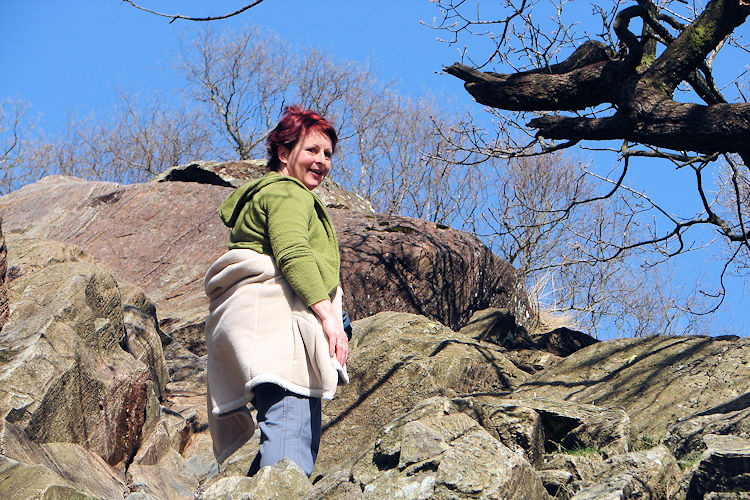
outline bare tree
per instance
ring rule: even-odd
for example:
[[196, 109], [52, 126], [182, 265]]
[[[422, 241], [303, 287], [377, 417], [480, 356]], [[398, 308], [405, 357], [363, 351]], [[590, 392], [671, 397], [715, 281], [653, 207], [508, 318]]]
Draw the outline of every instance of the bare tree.
[[[699, 227], [713, 227], [726, 243], [721, 250], [728, 269], [747, 261], [750, 250], [746, 189], [750, 156], [750, 108], [736, 80], [717, 82], [712, 71], [719, 50], [745, 54], [749, 51], [738, 28], [750, 12], [750, 6], [743, 0], [711, 0], [704, 9], [692, 4], [666, 1], [658, 5], [646, 0], [627, 7], [618, 2], [594, 6], [603, 26], [597, 40], [566, 17], [571, 2], [539, 3], [509, 0], [492, 4], [489, 11], [479, 2], [436, 0], [443, 15], [433, 27], [449, 32], [448, 43], [459, 44], [466, 35], [477, 35], [487, 43], [481, 47], [482, 59], [464, 49], [464, 62], [445, 67], [446, 72], [463, 80], [467, 91], [481, 104], [488, 106], [500, 125], [496, 140], [486, 140], [470, 129], [471, 152], [488, 157], [509, 158], [542, 154], [600, 141], [620, 159], [619, 171], [601, 172], [601, 165], [585, 170], [591, 186], [552, 207], [533, 207], [542, 213], [551, 213], [572, 230], [576, 228], [575, 213], [587, 205], [605, 202], [606, 209], [628, 222], [623, 238], [619, 232], [587, 240], [581, 262], [613, 266], [616, 260], [643, 249], [642, 259], [651, 265], [701, 245], [705, 239]], [[665, 207], [658, 192], [647, 193], [628, 186], [630, 163], [640, 157], [659, 158], [681, 171], [693, 171], [697, 209], [676, 214]], [[629, 26], [638, 24], [643, 27], [637, 36]], [[724, 297], [723, 280], [715, 297]], [[728, 102], [727, 91], [735, 102]]]
[[[619, 47], [608, 47], [602, 41], [587, 40], [562, 62], [555, 64], [540, 59], [541, 68], [507, 74], [483, 72], [459, 63], [446, 68], [447, 72], [464, 80], [466, 88], [478, 102], [495, 108], [516, 111], [556, 111], [530, 120], [527, 126], [536, 130], [537, 144], [548, 147], [543, 139], [564, 140], [566, 146], [584, 140], [624, 140], [623, 157], [659, 156], [696, 169], [698, 195], [704, 199], [706, 194], [701, 182], [704, 167], [722, 154], [737, 153], [745, 164], [748, 157], [750, 103], [728, 103], [716, 86], [711, 71], [711, 62], [725, 41], [731, 42], [734, 29], [742, 24], [750, 11], [750, 7], [738, 0], [714, 0], [698, 15], [691, 17], [689, 12], [681, 16], [691, 22], [683, 21], [666, 7], [660, 8], [646, 0], [640, 0], [637, 5], [619, 11], [609, 24], [619, 43]], [[729, 240], [748, 245], [748, 234], [744, 220], [728, 221], [719, 216], [707, 200], [703, 204], [706, 216], [680, 223], [665, 238], [678, 238], [691, 225], [708, 224], [716, 226]], [[705, 105], [677, 101], [672, 98], [681, 82], [686, 82]], [[563, 42], [557, 40], [546, 45], [535, 41], [523, 49], [529, 57], [561, 47]], [[507, 5], [512, 14], [498, 23], [510, 30], [517, 17], [528, 23], [526, 8]], [[644, 26], [640, 38], [628, 30], [634, 18], [640, 18]], [[455, 14], [462, 2], [442, 6]], [[570, 110], [580, 111], [578, 117], [559, 114]], [[646, 144], [647, 150], [634, 149], [632, 143]], [[572, 44], [573, 35], [567, 34], [563, 41]], [[503, 41], [498, 40], [497, 50], [502, 49]]]
[[0, 104], [0, 195], [5, 194], [27, 183], [35, 181], [45, 175], [46, 169], [43, 163], [36, 161], [35, 147], [37, 134], [36, 121], [29, 116], [29, 104], [19, 101], [8, 100]]
[[[506, 161], [486, 161], [481, 168], [494, 171], [487, 177], [495, 183], [484, 186], [494, 194], [485, 206], [483, 223], [474, 229], [489, 241], [494, 251], [514, 265], [525, 280], [542, 318], [540, 329], [550, 328], [560, 323], [594, 333], [606, 330], [624, 336], [643, 335], [655, 332], [666, 333], [705, 332], [707, 319], [685, 318], [684, 310], [687, 304], [693, 307], [704, 304], [703, 297], [688, 285], [671, 280], [672, 266], [642, 266], [645, 249], [609, 258], [612, 250], [647, 236], [631, 214], [640, 203], [636, 194], [626, 198], [593, 201], [567, 213], [560, 212], [557, 207], [566, 206], [594, 189], [586, 165], [558, 152], [546, 155], [514, 158]], [[606, 266], [599, 262], [608, 258]]]
[[37, 145], [37, 161], [48, 166], [50, 172], [87, 178], [125, 183], [141, 182], [149, 180], [169, 167], [205, 157], [210, 147], [210, 134], [196, 113], [188, 111], [181, 107], [172, 108], [158, 98], [148, 102], [142, 102], [128, 94], [122, 93], [117, 103], [108, 112], [83, 118], [69, 118], [66, 129], [61, 136], [50, 142]]
[[218, 137], [225, 138], [232, 150], [230, 154], [219, 149], [220, 156], [247, 159], [263, 155], [263, 146], [266, 135], [275, 124], [293, 83], [291, 55], [289, 49], [274, 35], [257, 28], [248, 28], [235, 35], [218, 36], [209, 29], [202, 32], [189, 47], [183, 46], [179, 67], [189, 84], [186, 91], [188, 96], [202, 105], [203, 115]]
[[474, 198], [473, 176], [464, 175], [463, 168], [445, 156], [451, 153], [443, 136], [448, 133], [454, 141], [459, 141], [457, 125], [459, 120], [440, 108], [428, 97], [416, 100], [407, 98], [398, 93], [393, 82], [381, 82], [369, 69], [351, 62], [337, 60], [315, 49], [302, 51], [284, 44], [275, 35], [256, 28], [247, 28], [238, 33], [218, 36], [209, 30], [204, 31], [192, 45], [184, 46], [179, 67], [189, 83], [185, 94], [198, 103], [202, 113], [221, 143], [214, 148], [219, 157], [247, 159], [265, 156], [264, 140], [286, 104], [297, 103], [320, 112], [336, 124], [340, 140], [334, 162], [333, 176], [340, 184], [370, 200], [379, 212], [413, 215], [444, 223], [463, 222], [459, 212], [467, 210], [466, 200]]

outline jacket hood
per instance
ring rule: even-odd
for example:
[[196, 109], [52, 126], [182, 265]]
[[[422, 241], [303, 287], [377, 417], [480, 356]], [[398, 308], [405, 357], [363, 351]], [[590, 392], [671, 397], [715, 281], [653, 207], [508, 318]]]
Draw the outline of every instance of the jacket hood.
[[234, 227], [238, 219], [243, 208], [252, 197], [263, 188], [268, 185], [277, 182], [292, 182], [296, 183], [304, 189], [310, 191], [300, 181], [295, 178], [282, 175], [272, 170], [259, 179], [247, 183], [236, 189], [220, 206], [219, 213], [222, 220], [227, 227]]

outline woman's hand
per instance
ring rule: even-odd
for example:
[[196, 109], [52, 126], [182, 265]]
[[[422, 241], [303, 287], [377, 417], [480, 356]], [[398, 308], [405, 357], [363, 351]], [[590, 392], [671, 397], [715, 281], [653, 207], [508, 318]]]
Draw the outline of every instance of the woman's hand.
[[315, 315], [320, 319], [324, 332], [327, 337], [329, 345], [329, 355], [336, 358], [339, 363], [344, 366], [348, 357], [349, 348], [346, 334], [343, 328], [342, 316], [336, 313], [330, 300], [326, 299], [309, 306]]

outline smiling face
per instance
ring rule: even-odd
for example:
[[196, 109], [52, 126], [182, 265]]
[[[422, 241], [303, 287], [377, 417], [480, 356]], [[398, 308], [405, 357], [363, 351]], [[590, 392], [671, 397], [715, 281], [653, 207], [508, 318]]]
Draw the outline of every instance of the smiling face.
[[327, 135], [316, 130], [311, 130], [300, 139], [291, 150], [284, 146], [279, 146], [278, 155], [280, 163], [279, 173], [299, 180], [310, 190], [315, 189], [329, 173], [333, 151], [331, 140]]

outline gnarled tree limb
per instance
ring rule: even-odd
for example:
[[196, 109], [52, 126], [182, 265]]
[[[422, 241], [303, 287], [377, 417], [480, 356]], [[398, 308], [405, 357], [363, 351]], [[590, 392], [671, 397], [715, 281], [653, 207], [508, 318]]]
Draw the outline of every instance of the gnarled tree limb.
[[[528, 126], [537, 129], [537, 135], [546, 138], [572, 141], [622, 139], [680, 151], [693, 151], [702, 153], [735, 152], [747, 155], [750, 143], [750, 106], [744, 103], [728, 104], [698, 71], [708, 71], [704, 60], [735, 28], [743, 23], [750, 11], [740, 0], [712, 0], [701, 14], [676, 37], [672, 37], [663, 27], [657, 30], [656, 16], [645, 0], [641, 0], [640, 5], [627, 8], [618, 15], [617, 30], [629, 52], [625, 57], [613, 58], [610, 51], [595, 42], [586, 42], [564, 62], [549, 68], [511, 74], [486, 73], [457, 63], [445, 68], [446, 72], [463, 80], [466, 89], [479, 103], [500, 109], [515, 111], [552, 111], [581, 110], [603, 104], [613, 104], [617, 110], [613, 116], [605, 118], [587, 118], [556, 116], [544, 116], [530, 121]], [[642, 17], [646, 26], [668, 46], [657, 58], [644, 68], [641, 56], [646, 57], [638, 39], [627, 28], [627, 24], [633, 17]], [[689, 81], [708, 105], [691, 104], [674, 101], [672, 95], [680, 81]]]

